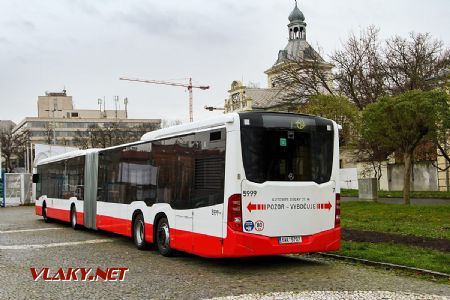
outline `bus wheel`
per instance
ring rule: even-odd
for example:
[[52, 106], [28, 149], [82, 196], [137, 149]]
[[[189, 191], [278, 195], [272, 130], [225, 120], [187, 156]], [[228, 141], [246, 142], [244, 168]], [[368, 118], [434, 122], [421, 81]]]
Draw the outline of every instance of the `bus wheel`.
[[160, 253], [164, 256], [171, 256], [172, 254], [172, 250], [170, 247], [170, 229], [168, 221], [166, 217], [164, 217], [159, 220], [156, 233], [156, 240], [158, 249]]
[[47, 215], [47, 208], [45, 202], [44, 203], [42, 209], [42, 215], [45, 223], [49, 223], [50, 221], [50, 220]]
[[71, 208], [70, 219], [71, 226], [74, 230], [78, 229], [77, 223], [76, 210], [74, 206]]
[[143, 214], [138, 214], [135, 218], [133, 224], [133, 239], [134, 243], [139, 250], [143, 250], [148, 248], [148, 244], [145, 240], [145, 226], [144, 219], [142, 215]]

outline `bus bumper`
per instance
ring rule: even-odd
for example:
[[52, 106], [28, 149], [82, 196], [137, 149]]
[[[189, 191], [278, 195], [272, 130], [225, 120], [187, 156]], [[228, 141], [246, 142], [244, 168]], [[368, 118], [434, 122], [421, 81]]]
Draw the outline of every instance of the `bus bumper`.
[[279, 244], [277, 237], [268, 237], [234, 231], [228, 228], [227, 235], [223, 243], [223, 257], [228, 257], [263, 256], [283, 254], [306, 253], [314, 252], [331, 251], [339, 250], [340, 244], [340, 227], [325, 231], [309, 236], [302, 236], [302, 242], [294, 244]]

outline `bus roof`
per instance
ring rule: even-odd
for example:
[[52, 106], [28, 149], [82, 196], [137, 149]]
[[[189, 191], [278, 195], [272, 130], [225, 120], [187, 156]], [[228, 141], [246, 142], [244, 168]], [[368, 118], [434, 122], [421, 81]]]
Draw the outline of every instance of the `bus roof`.
[[72, 158], [76, 157], [83, 156], [90, 153], [97, 152], [102, 149], [100, 149], [94, 148], [96, 149], [77, 150], [57, 155], [53, 156], [43, 159], [36, 163], [36, 166], [53, 162]]
[[153, 131], [147, 133], [142, 136], [141, 141], [149, 141], [158, 139], [163, 138], [167, 138], [179, 134], [186, 134], [200, 130], [217, 127], [223, 125], [227, 123], [232, 123], [238, 118], [239, 118], [237, 113], [230, 113], [203, 120], [197, 121], [190, 123], [179, 125]]

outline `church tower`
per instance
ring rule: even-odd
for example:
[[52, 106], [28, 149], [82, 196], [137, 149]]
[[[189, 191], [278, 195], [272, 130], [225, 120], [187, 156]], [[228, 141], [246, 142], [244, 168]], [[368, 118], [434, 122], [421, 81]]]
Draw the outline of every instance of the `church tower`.
[[[225, 100], [224, 107], [225, 113], [236, 111], [266, 110], [275, 111], [292, 111], [293, 106], [295, 111], [298, 104], [292, 103], [295, 105], [285, 104], [286, 88], [282, 86], [281, 79], [286, 75], [286, 70], [291, 69], [294, 65], [294, 72], [303, 72], [307, 75], [310, 70], [312, 64], [328, 73], [331, 80], [331, 70], [333, 66], [325, 61], [309, 44], [306, 40], [306, 26], [305, 17], [295, 0], [295, 6], [288, 18], [289, 22], [287, 26], [288, 32], [288, 42], [285, 48], [278, 52], [278, 56], [276, 61], [265, 73], [268, 77], [268, 88], [263, 88], [252, 86], [246, 86], [238, 80], [233, 81], [228, 92], [229, 96]], [[303, 99], [298, 100], [303, 102]]]
[[[305, 68], [306, 68], [309, 62], [316, 62], [320, 63], [322, 68], [327, 69], [331, 72], [332, 65], [328, 63], [320, 56], [318, 52], [314, 50], [306, 40], [306, 26], [305, 17], [301, 10], [298, 8], [297, 1], [295, 1], [295, 6], [288, 18], [289, 22], [288, 26], [288, 43], [284, 49], [279, 51], [277, 59], [272, 67], [265, 71], [268, 77], [268, 88], [277, 88], [277, 78], [283, 71], [285, 67], [294, 62], [304, 62]], [[298, 72], [301, 72], [300, 68]]]
[[295, 7], [291, 13], [288, 18], [290, 22], [288, 25], [289, 33], [289, 40], [293, 40], [297, 39], [306, 40], [306, 27], [305, 18], [303, 14], [300, 10], [297, 5], [297, 1], [295, 1]]

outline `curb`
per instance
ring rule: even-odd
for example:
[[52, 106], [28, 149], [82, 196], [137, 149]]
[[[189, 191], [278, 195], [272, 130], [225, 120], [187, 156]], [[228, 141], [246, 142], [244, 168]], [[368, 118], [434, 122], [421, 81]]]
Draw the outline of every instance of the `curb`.
[[404, 270], [414, 272], [418, 272], [422, 274], [443, 278], [450, 280], [450, 274], [423, 269], [412, 267], [400, 265], [389, 263], [373, 261], [365, 259], [334, 254], [319, 252], [315, 254], [317, 254], [324, 257], [328, 257], [340, 260], [344, 260], [361, 263], [366, 265], [375, 266], [380, 266], [387, 267], [395, 269]]

